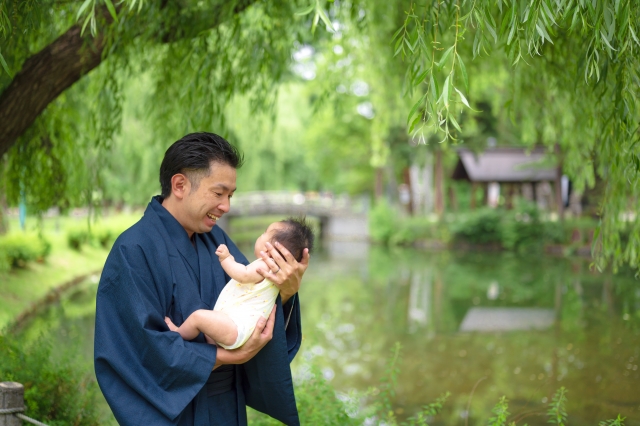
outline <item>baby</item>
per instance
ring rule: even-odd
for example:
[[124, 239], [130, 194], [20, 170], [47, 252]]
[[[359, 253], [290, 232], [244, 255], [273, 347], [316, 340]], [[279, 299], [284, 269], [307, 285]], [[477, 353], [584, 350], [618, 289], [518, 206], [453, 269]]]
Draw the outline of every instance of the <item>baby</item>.
[[262, 277], [256, 270], [268, 270], [269, 266], [260, 258], [260, 251], [266, 251], [266, 242], [278, 242], [288, 249], [297, 261], [301, 261], [304, 248], [312, 249], [314, 238], [313, 232], [304, 218], [290, 218], [285, 220], [272, 223], [255, 243], [254, 254], [258, 259], [248, 265], [237, 263], [225, 244], [218, 246], [216, 253], [224, 270], [231, 278], [220, 294], [213, 310], [198, 309], [188, 317], [181, 326], [177, 327], [166, 317], [166, 321], [172, 331], [176, 331], [186, 340], [192, 340], [201, 332], [225, 349], [235, 349], [243, 345], [252, 334], [260, 315], [267, 319], [274, 306], [279, 290], [275, 285]]

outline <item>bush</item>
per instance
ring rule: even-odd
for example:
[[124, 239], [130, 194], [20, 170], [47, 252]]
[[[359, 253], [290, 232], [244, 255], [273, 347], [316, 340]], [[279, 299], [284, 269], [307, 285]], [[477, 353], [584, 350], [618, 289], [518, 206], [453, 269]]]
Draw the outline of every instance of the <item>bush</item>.
[[0, 336], [0, 381], [14, 381], [23, 384], [25, 388], [25, 404], [27, 408], [25, 415], [50, 425], [96, 425], [100, 424], [97, 408], [98, 387], [91, 375], [78, 369], [77, 363], [69, 359], [65, 359], [59, 362], [52, 361], [50, 345], [46, 339], [39, 339], [32, 345], [26, 348], [19, 347], [17, 343], [8, 336]]
[[7, 271], [14, 268], [24, 268], [29, 262], [36, 261], [44, 261], [51, 251], [51, 244], [43, 237], [37, 234], [29, 233], [15, 233], [0, 237], [0, 271]]
[[369, 216], [369, 224], [370, 234], [373, 241], [384, 244], [388, 244], [391, 237], [394, 233], [398, 223], [397, 219], [399, 215], [396, 209], [390, 205], [383, 199], [377, 201], [376, 205], [371, 210]]
[[389, 245], [409, 245], [419, 241], [432, 241], [434, 240], [445, 243], [450, 240], [449, 229], [446, 223], [442, 222], [433, 222], [430, 218], [422, 216], [410, 217], [395, 224], [396, 228], [392, 233], [388, 242]]
[[452, 233], [454, 240], [468, 242], [474, 244], [483, 244], [502, 243], [502, 228], [501, 224], [502, 220], [503, 212], [496, 209], [486, 208], [482, 208], [470, 214], [460, 222], [453, 225]]
[[501, 242], [503, 247], [510, 250], [522, 251], [526, 249], [542, 249], [544, 241], [544, 233], [540, 231], [543, 229], [544, 225], [541, 221], [539, 210], [535, 204], [529, 203], [518, 203], [515, 210], [505, 212], [501, 226]]
[[79, 227], [77, 228], [72, 228], [67, 230], [67, 240], [69, 247], [75, 250], [80, 250], [83, 245], [89, 242], [90, 236], [88, 229]]
[[99, 247], [106, 248], [110, 248], [117, 237], [123, 230], [99, 225], [91, 228], [91, 229], [85, 226], [71, 228], [67, 229], [67, 240], [69, 247], [75, 250], [81, 250], [82, 246], [89, 244]]

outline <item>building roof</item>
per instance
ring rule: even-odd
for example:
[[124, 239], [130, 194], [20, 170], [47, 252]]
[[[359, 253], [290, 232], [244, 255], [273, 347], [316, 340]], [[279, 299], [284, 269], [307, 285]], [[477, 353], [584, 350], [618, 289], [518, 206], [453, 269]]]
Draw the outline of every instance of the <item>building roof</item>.
[[501, 147], [497, 148], [490, 148], [479, 154], [467, 149], [458, 150], [459, 159], [452, 177], [455, 180], [468, 180], [474, 182], [526, 182], [553, 181], [556, 177], [556, 168], [548, 166], [548, 162], [544, 162], [546, 152], [542, 149], [535, 149], [528, 152], [523, 148], [509, 147]]

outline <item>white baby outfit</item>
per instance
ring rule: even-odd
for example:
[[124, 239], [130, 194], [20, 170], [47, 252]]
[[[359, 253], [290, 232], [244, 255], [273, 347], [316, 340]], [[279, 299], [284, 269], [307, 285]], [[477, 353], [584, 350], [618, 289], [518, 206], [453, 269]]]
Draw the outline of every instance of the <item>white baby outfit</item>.
[[246, 342], [253, 332], [260, 315], [267, 320], [274, 306], [279, 290], [275, 285], [266, 279], [258, 283], [243, 284], [231, 279], [221, 292], [218, 298], [213, 310], [222, 312], [226, 314], [233, 320], [237, 327], [238, 331], [238, 335], [236, 340], [232, 345], [228, 346], [219, 343], [217, 344], [226, 349], [234, 349], [240, 347]]

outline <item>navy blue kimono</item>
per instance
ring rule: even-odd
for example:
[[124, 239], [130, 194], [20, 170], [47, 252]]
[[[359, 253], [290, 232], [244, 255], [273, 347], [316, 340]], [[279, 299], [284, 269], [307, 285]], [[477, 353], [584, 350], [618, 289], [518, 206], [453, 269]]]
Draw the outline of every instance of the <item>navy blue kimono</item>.
[[[95, 338], [95, 370], [99, 385], [117, 420], [122, 425], [150, 426], [173, 425], [246, 425], [246, 404], [289, 425], [299, 425], [289, 364], [299, 349], [301, 342], [300, 312], [297, 294], [283, 307], [278, 296], [273, 339], [253, 358], [243, 365], [223, 366], [215, 371], [226, 368], [229, 378], [236, 380], [230, 391], [219, 394], [209, 385], [217, 350], [215, 345], [206, 344], [203, 335], [192, 341], [184, 341], [177, 332], [170, 332], [164, 321], [166, 315], [178, 326], [196, 309], [212, 309], [220, 292], [229, 279], [214, 252], [219, 244], [226, 244], [237, 261], [247, 264], [247, 260], [224, 232], [216, 225], [210, 233], [195, 234], [195, 248], [182, 226], [161, 204], [162, 198], [154, 196], [141, 219], [117, 239], [108, 257], [101, 277], [97, 295]], [[285, 318], [290, 315], [290, 321], [285, 331]]]

